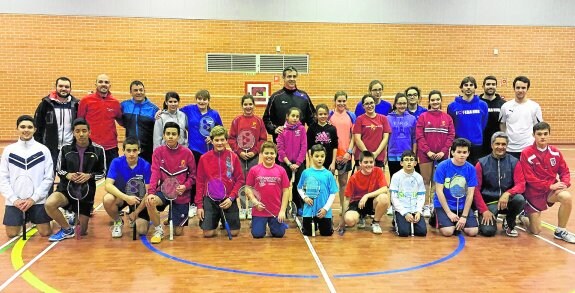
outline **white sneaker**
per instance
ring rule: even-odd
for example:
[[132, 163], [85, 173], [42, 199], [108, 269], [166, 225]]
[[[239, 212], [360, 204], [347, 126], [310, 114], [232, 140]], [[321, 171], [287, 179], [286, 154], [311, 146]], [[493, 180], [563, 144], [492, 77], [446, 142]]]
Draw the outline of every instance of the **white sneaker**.
[[164, 235], [164, 233], [163, 229], [161, 225], [159, 225], [155, 227], [154, 235], [152, 236], [151, 241], [152, 244], [157, 244], [161, 242]]
[[240, 221], [241, 220], [245, 220], [247, 216], [247, 210], [245, 209], [240, 209], [239, 214]]
[[427, 218], [431, 217], [431, 207], [429, 205], [425, 205], [423, 209], [423, 213], [422, 213], [425, 218]]
[[393, 214], [393, 208], [390, 206], [388, 209], [386, 214], [389, 216], [392, 216]]
[[560, 239], [565, 241], [569, 243], [575, 243], [575, 236], [572, 234], [571, 234], [566, 230], [559, 231], [557, 228], [554, 233], [554, 237], [557, 239]]
[[195, 205], [191, 205], [190, 204], [189, 209], [188, 217], [191, 218], [195, 217], [197, 214], [197, 207]]
[[246, 218], [251, 220], [252, 218], [252, 211], [253, 210], [249, 209], [247, 211]]
[[360, 218], [359, 220], [359, 224], [358, 222], [357, 227], [361, 229], [365, 228], [366, 225], [365, 220], [364, 218]]
[[378, 223], [372, 223], [372, 232], [375, 234], [382, 234], [382, 230], [380, 224]]
[[112, 227], [111, 232], [113, 238], [118, 238], [122, 237], [122, 228], [123, 224], [121, 220], [117, 221], [115, 221]]

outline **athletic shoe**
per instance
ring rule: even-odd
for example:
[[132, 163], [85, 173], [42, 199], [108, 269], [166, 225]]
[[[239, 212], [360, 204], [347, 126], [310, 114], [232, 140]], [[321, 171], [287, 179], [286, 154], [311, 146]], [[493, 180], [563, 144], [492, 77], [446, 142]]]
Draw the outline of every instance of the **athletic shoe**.
[[189, 209], [188, 217], [191, 218], [195, 217], [197, 214], [197, 207], [195, 205], [191, 205], [190, 204]]
[[509, 226], [505, 217], [502, 221], [502, 226], [503, 230], [507, 231], [509, 228]]
[[70, 226], [74, 226], [75, 224], [75, 213], [71, 212], [67, 210], [64, 210], [64, 216], [66, 220]]
[[358, 228], [362, 229], [366, 227], [365, 219], [364, 218], [360, 218], [359, 221], [359, 223], [357, 225]]
[[372, 232], [375, 234], [382, 234], [382, 230], [380, 224], [378, 223], [372, 223]]
[[569, 243], [575, 243], [575, 235], [571, 234], [566, 230], [559, 231], [561, 230], [557, 229], [556, 229], [554, 233], [554, 237], [557, 239], [560, 239], [565, 241]]
[[241, 220], [245, 220], [247, 217], [247, 210], [245, 209], [240, 209], [239, 214], [240, 221]]
[[49, 241], [53, 242], [58, 241], [64, 240], [69, 238], [73, 238], [75, 236], [74, 229], [75, 228], [71, 227], [67, 229], [62, 228], [56, 233], [52, 235], [49, 237]]
[[390, 206], [388, 209], [386, 214], [389, 216], [392, 216], [393, 214], [393, 208]]
[[152, 236], [151, 241], [152, 244], [159, 244], [162, 240], [164, 233], [162, 226], [158, 225], [160, 226], [156, 226], [155, 229], [154, 235]]
[[122, 220], [117, 220], [119, 221], [115, 221], [112, 227], [111, 232], [113, 238], [118, 238], [122, 237], [122, 228], [123, 224]]
[[252, 218], [252, 211], [253, 210], [249, 209], [247, 211], [246, 218], [251, 220]]
[[518, 231], [516, 229], [512, 229], [508, 227], [506, 229], [505, 227], [505, 232], [507, 236], [512, 237], [518, 237], [519, 235]]
[[422, 213], [425, 218], [427, 218], [431, 217], [431, 207], [429, 205], [425, 205], [423, 208], [423, 213]]
[[530, 222], [528, 217], [524, 215], [520, 214], [519, 217], [519, 219], [521, 223], [528, 232], [529, 230], [529, 226]]

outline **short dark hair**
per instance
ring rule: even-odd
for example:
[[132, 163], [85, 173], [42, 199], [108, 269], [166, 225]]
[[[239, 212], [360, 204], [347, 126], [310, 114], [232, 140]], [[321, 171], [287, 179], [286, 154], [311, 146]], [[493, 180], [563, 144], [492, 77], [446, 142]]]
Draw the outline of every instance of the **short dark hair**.
[[497, 86], [497, 80], [495, 76], [489, 75], [490, 76], [486, 76], [483, 81], [483, 86], [485, 86], [487, 80], [495, 80]]
[[135, 80], [131, 82], [129, 89], [131, 91], [133, 86], [140, 86], [145, 87], [143, 83], [142, 82], [138, 80]]
[[171, 121], [170, 122], [166, 122], [165, 126], [164, 124], [163, 133], [165, 133], [167, 129], [168, 128], [176, 128], [179, 136], [180, 134], [180, 127], [178, 123]]
[[286, 78], [286, 72], [289, 71], [295, 71], [297, 76], [298, 74], [299, 76], [298, 70], [293, 66], [288, 66], [284, 68], [282, 72], [282, 77]]
[[29, 115], [22, 115], [17, 118], [16, 126], [18, 127], [23, 121], [29, 121], [33, 124], [34, 128], [36, 128], [36, 124], [33, 117]]
[[134, 137], [130, 136], [131, 137], [127, 137], [123, 142], [123, 148], [125, 151], [126, 145], [130, 144], [131, 145], [137, 145], [139, 150], [140, 146], [140, 143], [138, 139]]
[[359, 158], [360, 162], [364, 160], [364, 158], [371, 158], [375, 159], [375, 157], [373, 153], [367, 150], [365, 151], [361, 151], [360, 154]]
[[458, 147], [467, 147], [469, 151], [471, 147], [471, 143], [468, 139], [462, 138], [457, 138], [455, 139], [454, 139], [450, 148], [450, 152], [454, 152], [457, 148]]
[[292, 108], [289, 108], [286, 114], [286, 117], [290, 115], [293, 111], [298, 111], [298, 112], [300, 116], [301, 119], [302, 112], [300, 108], [294, 107], [290, 107]]
[[266, 141], [261, 145], [260, 150], [260, 154], [263, 153], [264, 149], [269, 148], [273, 149], [276, 154], [278, 153], [276, 144], [271, 141]]
[[327, 154], [326, 149], [323, 145], [319, 144], [315, 144], [310, 148], [310, 152], [313, 157], [313, 155], [314, 153], [319, 152], [324, 152], [324, 154]]
[[405, 89], [404, 94], [407, 96], [408, 91], [413, 89], [417, 91], [418, 96], [421, 96], [421, 91], [417, 86], [413, 85], [414, 86], [409, 86], [409, 87]]
[[72, 125], [72, 129], [79, 125], [86, 125], [88, 129], [89, 130], [90, 130], [90, 126], [88, 122], [83, 118], [77, 118], [73, 121]]
[[402, 162], [405, 157], [412, 157], [417, 158], [415, 153], [411, 150], [406, 150], [402, 153], [401, 158], [401, 160]]
[[530, 87], [530, 82], [529, 78], [528, 78], [525, 76], [518, 76], [514, 79], [513, 84], [513, 88], [515, 88], [515, 85], [517, 81], [520, 81], [527, 84], [527, 89], [531, 88]]
[[477, 87], [477, 83], [475, 78], [471, 76], [466, 76], [468, 77], [463, 78], [460, 84], [460, 87], [458, 88], [462, 89], [464, 84], [469, 83], [469, 82], [473, 84], [476, 89]]
[[533, 126], [533, 133], [534, 135], [536, 131], [541, 130], [549, 130], [549, 133], [551, 133], [551, 129], [550, 124], [549, 124], [546, 122], [539, 122]]
[[63, 80], [61, 81], [66, 81], [70, 83], [70, 88], [72, 85], [71, 80], [69, 78], [65, 77], [62, 76], [62, 77], [57, 78], [55, 82], [55, 86], [57, 86], [58, 82], [58, 81]]

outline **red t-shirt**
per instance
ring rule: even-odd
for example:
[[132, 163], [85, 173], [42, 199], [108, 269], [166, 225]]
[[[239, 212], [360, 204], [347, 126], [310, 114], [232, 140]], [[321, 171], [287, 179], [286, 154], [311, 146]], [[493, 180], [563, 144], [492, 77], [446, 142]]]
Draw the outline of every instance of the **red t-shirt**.
[[[370, 152], [376, 151], [380, 144], [383, 139], [384, 133], [391, 133], [391, 128], [387, 119], [384, 115], [378, 114], [372, 118], [368, 117], [365, 113], [357, 118], [356, 122], [353, 128], [353, 134], [361, 134], [361, 139], [366, 147]], [[384, 161], [386, 153], [385, 148], [378, 156], [376, 160], [380, 161]], [[359, 158], [360, 150], [356, 147], [355, 154], [355, 158]]]
[[350, 203], [359, 201], [366, 194], [374, 191], [388, 185], [387, 183], [382, 169], [377, 167], [374, 167], [372, 172], [368, 175], [363, 174], [361, 171], [354, 173], [350, 178], [346, 187], [345, 192], [345, 196], [350, 198]]

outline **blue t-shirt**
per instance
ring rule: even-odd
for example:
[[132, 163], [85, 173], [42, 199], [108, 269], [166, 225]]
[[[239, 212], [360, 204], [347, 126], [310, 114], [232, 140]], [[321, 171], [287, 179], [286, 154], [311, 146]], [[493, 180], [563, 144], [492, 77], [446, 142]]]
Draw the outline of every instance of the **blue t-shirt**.
[[182, 112], [187, 115], [188, 125], [188, 146], [191, 150], [204, 154], [212, 149], [212, 145], [206, 145], [205, 140], [206, 136], [202, 135], [200, 131], [200, 127], [205, 127], [208, 125], [200, 122], [204, 121], [208, 118], [214, 122], [210, 124], [211, 129], [212, 128], [217, 125], [223, 125], [221, 118], [218, 112], [213, 109], [209, 109], [205, 114], [201, 114], [200, 110], [196, 104], [191, 104], [178, 109]]
[[415, 111], [413, 111], [413, 112], [408, 109], [407, 110], [408, 113], [412, 115], [416, 118], [416, 120], [418, 119], [420, 115], [428, 111], [427, 109], [419, 105], [418, 105]]
[[[451, 158], [438, 164], [435, 173], [433, 181], [437, 184], [444, 184], [443, 192], [447, 201], [450, 210], [455, 211], [457, 210], [462, 211], [465, 204], [466, 197], [463, 197], [458, 200], [452, 196], [451, 191], [464, 189], [463, 192], [466, 192], [465, 187], [474, 187], [478, 185], [475, 167], [468, 162], [461, 166], [454, 165]], [[437, 191], [434, 197], [434, 208], [442, 208], [437, 196]]]
[[[319, 195], [314, 201], [314, 205], [312, 206], [304, 203], [303, 212], [303, 217], [312, 217], [313, 213], [317, 213], [320, 209], [324, 207], [328, 199], [330, 194], [336, 194], [339, 190], [333, 174], [328, 170], [322, 167], [322, 169], [317, 169], [310, 167], [302, 172], [297, 188], [302, 189], [307, 178], [310, 177], [316, 178], [320, 185]], [[332, 218], [332, 210], [330, 207], [327, 211], [325, 218]]]
[[133, 169], [129, 167], [127, 160], [125, 156], [120, 157], [116, 158], [111, 162], [110, 167], [108, 171], [107, 178], [115, 179], [114, 186], [124, 193], [127, 181], [135, 177], [138, 178], [142, 178], [146, 184], [150, 184], [151, 170], [151, 166], [148, 162], [141, 158], [138, 158], [138, 161], [136, 165]]

